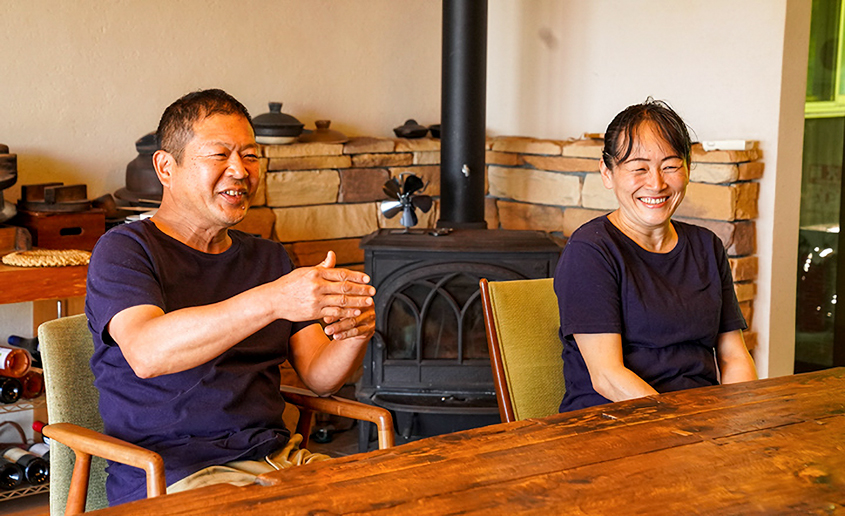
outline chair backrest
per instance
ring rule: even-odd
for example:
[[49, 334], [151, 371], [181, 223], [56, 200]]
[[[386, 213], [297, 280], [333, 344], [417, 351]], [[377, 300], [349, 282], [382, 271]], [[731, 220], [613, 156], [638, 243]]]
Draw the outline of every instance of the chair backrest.
[[562, 347], [559, 337], [559, 313], [557, 301], [553, 288], [553, 279], [544, 279], [488, 282], [485, 278], [481, 280], [481, 292], [485, 323], [500, 415], [503, 422], [514, 421], [557, 413], [565, 390], [563, 374]]
[[[58, 319], [41, 324], [38, 329], [39, 346], [43, 364], [49, 423], [73, 423], [99, 432], [103, 432], [103, 424], [99, 411], [99, 396], [90, 367], [90, 361], [94, 347], [86, 316], [82, 314]], [[75, 457], [71, 449], [53, 440], [50, 453], [50, 508], [53, 515], [64, 514]], [[108, 506], [105, 490], [105, 460], [93, 456], [86, 509], [90, 511]]]

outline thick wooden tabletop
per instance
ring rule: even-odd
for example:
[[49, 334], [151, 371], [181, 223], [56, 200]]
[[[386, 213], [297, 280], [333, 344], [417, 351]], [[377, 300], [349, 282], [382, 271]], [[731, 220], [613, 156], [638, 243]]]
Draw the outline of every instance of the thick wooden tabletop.
[[195, 515], [342, 514], [427, 515], [528, 513], [541, 514], [633, 514], [656, 515], [845, 514], [845, 367], [812, 373], [665, 394], [536, 419], [498, 425], [420, 440], [391, 449], [356, 455], [264, 475], [261, 485], [242, 487], [219, 485], [105, 509], [96, 514]]

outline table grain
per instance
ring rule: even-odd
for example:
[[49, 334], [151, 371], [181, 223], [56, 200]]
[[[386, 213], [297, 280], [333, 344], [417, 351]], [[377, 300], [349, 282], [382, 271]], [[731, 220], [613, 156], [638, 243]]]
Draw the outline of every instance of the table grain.
[[96, 512], [103, 515], [125, 515], [382, 514], [444, 515], [449, 514], [641, 514], [654, 515], [845, 514], [845, 367], [811, 373], [664, 394], [541, 418], [496, 425], [424, 439], [389, 449], [360, 454], [263, 475], [259, 484], [243, 487], [220, 485], [114, 507]]

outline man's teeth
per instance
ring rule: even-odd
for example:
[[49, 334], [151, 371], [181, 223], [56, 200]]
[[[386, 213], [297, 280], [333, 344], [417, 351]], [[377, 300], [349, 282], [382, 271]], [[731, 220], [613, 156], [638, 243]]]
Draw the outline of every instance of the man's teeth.
[[222, 192], [227, 195], [234, 196], [239, 196], [244, 195], [247, 193], [243, 191], [229, 190]]
[[659, 204], [663, 202], [668, 198], [665, 197], [662, 197], [658, 198], [640, 198], [641, 201], [647, 204]]

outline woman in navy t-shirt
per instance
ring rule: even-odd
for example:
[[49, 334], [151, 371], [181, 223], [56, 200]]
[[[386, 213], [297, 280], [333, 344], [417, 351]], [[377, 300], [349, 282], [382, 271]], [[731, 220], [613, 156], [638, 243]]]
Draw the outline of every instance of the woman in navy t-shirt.
[[670, 220], [683, 199], [689, 179], [691, 145], [685, 122], [666, 104], [648, 99], [645, 103], [631, 106], [616, 116], [607, 129], [600, 168], [603, 184], [615, 193], [620, 208], [586, 224], [573, 233], [565, 247], [555, 274], [555, 290], [559, 300], [566, 392], [560, 408], [561, 412], [617, 401], [695, 387], [757, 379], [756, 371], [741, 334], [746, 325], [738, 306], [725, 250], [721, 240], [707, 229]]

